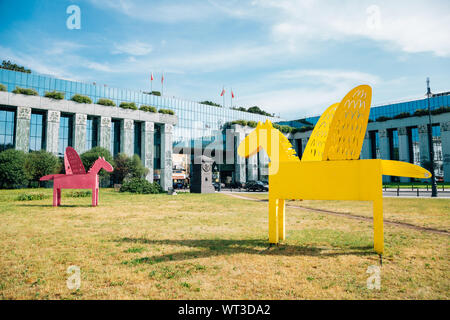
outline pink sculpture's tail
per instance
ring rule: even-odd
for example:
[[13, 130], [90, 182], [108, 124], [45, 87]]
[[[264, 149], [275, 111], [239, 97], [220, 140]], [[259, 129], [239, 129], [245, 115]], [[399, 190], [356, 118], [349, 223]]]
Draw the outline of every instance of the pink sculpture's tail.
[[50, 174], [52, 175], [47, 175], [40, 178], [40, 181], [43, 181], [54, 180], [55, 177], [64, 176], [66, 175], [64, 174]]

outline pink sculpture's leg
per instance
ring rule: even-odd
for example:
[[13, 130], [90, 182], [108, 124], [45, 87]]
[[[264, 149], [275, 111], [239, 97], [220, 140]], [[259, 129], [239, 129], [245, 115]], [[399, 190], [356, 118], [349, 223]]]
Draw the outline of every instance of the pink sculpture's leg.
[[99, 201], [99, 189], [97, 186], [96, 191], [96, 204], [98, 207]]
[[95, 207], [96, 205], [96, 192], [95, 190], [97, 189], [93, 188], [92, 191], [92, 206]]
[[57, 205], [57, 189], [55, 185], [53, 188], [53, 206], [56, 207]]
[[60, 206], [61, 204], [61, 188], [58, 188], [57, 191], [57, 205]]

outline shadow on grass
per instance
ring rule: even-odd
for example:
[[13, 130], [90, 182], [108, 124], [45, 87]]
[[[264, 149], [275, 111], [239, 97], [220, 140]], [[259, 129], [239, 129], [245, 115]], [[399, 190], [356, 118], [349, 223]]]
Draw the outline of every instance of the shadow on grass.
[[156, 256], [139, 258], [124, 262], [124, 264], [129, 264], [133, 265], [146, 263], [147, 264], [153, 264], [166, 261], [180, 261], [192, 259], [244, 253], [245, 254], [251, 254], [277, 256], [303, 256], [328, 257], [346, 255], [374, 255], [373, 246], [348, 247], [335, 249], [306, 246], [281, 244], [277, 246], [270, 246], [266, 240], [228, 240], [212, 239], [190, 240], [151, 240], [143, 238], [131, 238], [127, 237], [113, 241], [124, 243], [133, 243], [155, 245], [184, 246], [191, 248], [198, 248], [195, 250], [178, 252]]
[[91, 204], [73, 205], [60, 205], [57, 207], [53, 207], [52, 204], [20, 204], [17, 206], [22, 207], [31, 207], [56, 208], [60, 207], [63, 208], [68, 207], [66, 208], [84, 207], [92, 207], [92, 205]]

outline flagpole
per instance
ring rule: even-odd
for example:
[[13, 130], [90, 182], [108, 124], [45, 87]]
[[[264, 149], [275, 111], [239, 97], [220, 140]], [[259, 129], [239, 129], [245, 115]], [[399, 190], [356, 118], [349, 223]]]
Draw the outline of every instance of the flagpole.
[[164, 88], [164, 73], [162, 73], [162, 77], [161, 84], [162, 86], [161, 93], [162, 97], [164, 94], [164, 90], [163, 92]]
[[231, 87], [230, 92], [230, 108], [231, 110], [233, 106], [232, 106], [233, 92]]
[[223, 94], [222, 97], [223, 95], [223, 106], [225, 109], [225, 99], [224, 86], [223, 87], [223, 92], [222, 90]]
[[153, 74], [151, 74], [151, 92], [149, 93], [153, 94], [152, 86], [153, 80]]

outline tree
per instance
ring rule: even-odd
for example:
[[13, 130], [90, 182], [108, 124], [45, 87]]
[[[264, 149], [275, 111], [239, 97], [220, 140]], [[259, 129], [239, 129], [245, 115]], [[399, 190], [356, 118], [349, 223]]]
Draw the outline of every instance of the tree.
[[40, 186], [40, 182], [39, 179], [43, 176], [55, 173], [58, 167], [58, 158], [53, 154], [43, 150], [27, 153], [24, 164], [24, 168], [28, 179], [37, 186]]
[[9, 70], [21, 72], [26, 73], [31, 73], [31, 70], [27, 69], [22, 66], [15, 64], [14, 64], [10, 61], [3, 60], [2, 63], [2, 65], [0, 67], [1, 68]]
[[[89, 169], [99, 157], [104, 157], [106, 161], [108, 161], [114, 168], [115, 166], [114, 161], [110, 151], [102, 147], [97, 146], [81, 154], [80, 157], [86, 170], [90, 170]], [[100, 182], [102, 186], [110, 186], [110, 173], [104, 170], [99, 171]]]
[[28, 180], [24, 169], [25, 159], [25, 152], [13, 149], [9, 149], [0, 153], [0, 188], [10, 189], [23, 187], [28, 184]]

